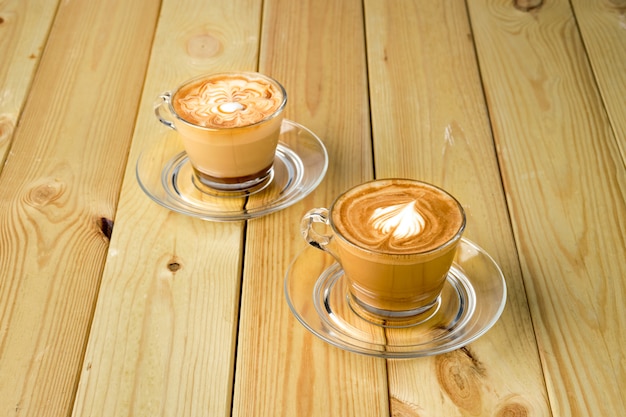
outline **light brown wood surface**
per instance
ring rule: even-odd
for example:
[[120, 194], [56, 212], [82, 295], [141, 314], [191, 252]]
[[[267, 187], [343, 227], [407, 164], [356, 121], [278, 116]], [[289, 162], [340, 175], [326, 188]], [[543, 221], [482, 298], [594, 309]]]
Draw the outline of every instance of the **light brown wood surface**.
[[127, 169], [122, 189], [114, 233], [105, 270], [74, 409], [73, 416], [228, 415], [230, 411], [235, 359], [242, 260], [242, 249], [245, 226], [243, 222], [213, 223], [173, 213], [157, 205], [143, 194], [135, 179], [135, 163], [142, 150], [166, 136], [176, 134], [157, 122], [151, 105], [161, 92], [173, 89], [183, 80], [204, 72], [215, 72], [235, 68], [245, 70], [256, 70], [259, 40], [258, 36], [261, 9], [257, 2], [228, 0], [219, 2], [189, 1], [164, 1], [154, 41]]
[[43, 0], [26, 2], [19, 0], [3, 1], [0, 11], [0, 157], [0, 163], [4, 162], [7, 153], [10, 148], [12, 137], [29, 90], [30, 85], [42, 53], [50, 27], [54, 19], [58, 1]]
[[[546, 2], [536, 12], [526, 13], [513, 10], [496, 1], [476, 1], [470, 7], [479, 59], [505, 186], [532, 315], [552, 406], [556, 415], [592, 415], [596, 414], [619, 415], [626, 413], [621, 387], [626, 380], [623, 330], [626, 323], [624, 316], [626, 261], [625, 225], [626, 221], [626, 172], [577, 28], [575, 17], [567, 1]], [[510, 86], [515, 86], [515, 94], [511, 94]]]
[[334, 197], [348, 187], [372, 178], [372, 168], [365, 48], [363, 41], [363, 15], [360, 1], [306, 0], [299, 2], [281, 0], [265, 3], [262, 45], [260, 60], [260, 70], [283, 80], [291, 99], [286, 116], [306, 125], [323, 138], [329, 152], [330, 164], [326, 180], [304, 201], [276, 214], [248, 222], [245, 253], [256, 254], [245, 259], [233, 416], [277, 416], [314, 415], [387, 416], [388, 412], [386, 367], [384, 360], [355, 356], [325, 344], [306, 331], [291, 314], [283, 294], [284, 275], [292, 260], [305, 246], [299, 230], [300, 218], [310, 207], [328, 207]]
[[587, 56], [612, 128], [614, 136], [621, 151], [622, 159], [626, 161], [626, 119], [624, 109], [624, 93], [626, 89], [626, 3], [622, 0], [606, 0], [589, 2], [582, 0], [573, 0], [572, 4], [573, 10]]
[[[621, 388], [626, 382], [624, 360], [626, 249], [626, 106], [626, 42], [623, 4], [616, 0], [468, 0], [433, 1], [423, 0], [180, 0], [24, 2], [0, 1], [0, 228], [0, 416], [405, 416], [626, 416]], [[340, 192], [367, 179], [393, 176], [422, 179], [446, 188], [461, 201], [468, 215], [467, 237], [486, 249], [504, 270], [508, 288], [507, 305], [498, 323], [477, 341], [447, 354], [410, 360], [388, 360], [358, 355], [333, 347], [311, 334], [291, 314], [282, 289], [286, 270], [306, 244], [299, 233], [301, 215], [313, 207], [327, 207]], [[286, 117], [311, 128], [323, 141], [329, 153], [329, 172], [315, 191], [300, 202], [277, 213], [246, 221], [210, 222], [168, 211], [146, 196], [136, 182], [136, 162], [142, 151], [177, 135], [158, 122], [152, 109], [156, 96], [197, 74], [227, 70], [257, 70], [281, 80], [290, 95]], [[310, 268], [320, 269], [318, 258], [309, 259]]]
[[[70, 412], [85, 348], [108, 246], [108, 225], [113, 219], [129, 145], [150, 44], [158, 10], [139, 3], [123, 6], [123, 2], [112, 2], [96, 6], [74, 1], [60, 5], [54, 20], [0, 179], [0, 330], [0, 414], [9, 415], [66, 415]], [[35, 5], [19, 9], [15, 18], [30, 20], [39, 9]], [[122, 43], [128, 44], [130, 48], [119, 48]]]
[[371, 0], [366, 2], [368, 52], [376, 176], [419, 178], [444, 187], [459, 199], [466, 211], [467, 223], [466, 237], [478, 243], [494, 257], [505, 272], [509, 291], [506, 309], [499, 323], [483, 338], [463, 349], [435, 357], [409, 361], [389, 361], [389, 381], [392, 412], [402, 415], [402, 410], [411, 410], [419, 415], [453, 415], [457, 410], [474, 415], [502, 414], [545, 416], [550, 414], [545, 386], [540, 383], [542, 375], [521, 275], [494, 151], [488, 116], [472, 41], [472, 33], [464, 2], [416, 2]]

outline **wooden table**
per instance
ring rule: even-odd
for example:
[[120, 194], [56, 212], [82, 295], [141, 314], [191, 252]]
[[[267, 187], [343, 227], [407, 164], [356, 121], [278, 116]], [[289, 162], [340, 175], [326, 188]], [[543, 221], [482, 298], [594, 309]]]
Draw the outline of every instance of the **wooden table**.
[[[626, 301], [626, 9], [622, 0], [584, 0], [162, 0], [4, 0], [0, 7], [0, 416], [624, 416]], [[328, 205], [343, 189], [375, 177], [411, 177], [441, 185], [461, 200], [469, 216], [466, 236], [488, 250], [504, 271], [508, 289], [507, 306], [498, 323], [479, 340], [447, 354], [408, 360], [388, 360], [345, 352], [311, 335], [291, 314], [282, 289], [289, 262], [306, 246], [299, 233], [299, 219], [309, 208]], [[172, 212], [151, 201], [136, 184], [135, 167], [140, 151], [170, 132], [154, 118], [152, 104], [158, 94], [197, 74], [224, 70], [257, 70], [281, 80], [290, 95], [287, 116], [320, 135], [329, 153], [329, 171], [320, 186], [301, 202], [276, 213], [249, 221], [209, 222]]]

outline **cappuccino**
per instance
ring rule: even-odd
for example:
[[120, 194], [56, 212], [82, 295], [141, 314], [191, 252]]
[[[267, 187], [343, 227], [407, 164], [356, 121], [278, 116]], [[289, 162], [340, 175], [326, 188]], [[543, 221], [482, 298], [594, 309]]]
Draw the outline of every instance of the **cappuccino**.
[[354, 245], [367, 250], [392, 255], [403, 255], [429, 252], [449, 242], [461, 229], [464, 223], [463, 211], [459, 204], [453, 197], [434, 186], [410, 180], [393, 179], [376, 181], [364, 184], [349, 191], [335, 201], [331, 214], [332, 224], [340, 236]]
[[169, 103], [169, 111], [175, 116], [172, 122], [164, 120], [157, 108], [157, 115], [161, 121], [178, 131], [197, 178], [204, 184], [219, 190], [239, 190], [248, 188], [268, 179], [272, 168], [287, 99], [287, 95], [281, 84], [269, 77], [258, 73], [238, 72], [202, 76], [185, 83], [172, 94], [164, 96]]
[[[349, 285], [351, 300], [368, 312], [378, 316], [403, 318], [419, 315], [432, 309], [436, 304], [445, 282], [465, 226], [465, 216], [462, 206], [451, 195], [439, 188], [423, 182], [405, 179], [383, 179], [362, 184], [349, 190], [337, 198], [329, 210], [315, 209], [306, 214], [303, 223], [303, 235], [308, 242], [329, 252], [339, 260]], [[321, 235], [311, 230], [311, 222], [324, 222], [331, 226], [333, 234], [329, 236]]]
[[232, 128], [239, 128], [256, 124], [273, 116], [284, 104], [285, 95], [283, 89], [275, 82], [259, 74], [243, 73], [217, 74], [199, 78], [184, 85], [174, 94], [172, 102], [176, 114], [184, 120], [194, 125], [215, 129]]

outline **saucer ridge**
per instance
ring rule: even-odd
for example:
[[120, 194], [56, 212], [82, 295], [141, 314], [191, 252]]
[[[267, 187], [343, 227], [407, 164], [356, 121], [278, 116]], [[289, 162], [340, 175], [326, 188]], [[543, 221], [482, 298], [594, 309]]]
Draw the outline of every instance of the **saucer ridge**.
[[411, 358], [441, 354], [461, 347], [475, 340], [491, 328], [500, 317], [506, 302], [506, 284], [500, 268], [486, 252], [474, 243], [463, 238], [438, 303], [433, 310], [413, 318], [404, 318], [400, 321], [390, 322], [385, 319], [365, 314], [351, 303], [348, 286], [341, 267], [331, 256], [310, 246], [305, 247], [293, 260], [285, 275], [284, 288], [286, 300], [293, 314], [304, 327], [327, 343], [348, 351], [364, 355], [387, 358]]
[[136, 169], [136, 178], [139, 185], [146, 195], [161, 206], [179, 213], [211, 221], [230, 221], [245, 220], [263, 216], [283, 209], [301, 200], [314, 190], [322, 180], [328, 168], [328, 153], [323, 143], [317, 135], [307, 128], [293, 121], [285, 119], [282, 125], [273, 168], [269, 180], [256, 189], [236, 193], [213, 190], [195, 180], [193, 169], [178, 137], [170, 132], [161, 139], [144, 149], [137, 160]]

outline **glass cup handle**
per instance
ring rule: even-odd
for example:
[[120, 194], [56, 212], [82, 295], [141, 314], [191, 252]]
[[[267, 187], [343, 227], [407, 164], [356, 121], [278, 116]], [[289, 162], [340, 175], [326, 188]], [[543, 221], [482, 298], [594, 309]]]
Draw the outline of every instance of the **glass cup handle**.
[[168, 116], [172, 116], [170, 112], [167, 108], [166, 104], [170, 103], [171, 99], [171, 94], [168, 92], [160, 94], [154, 104], [154, 111], [156, 116], [160, 122], [171, 129], [176, 130], [174, 123], [168, 118], [163, 114], [167, 111]]
[[317, 223], [321, 223], [327, 226], [330, 226], [329, 215], [328, 209], [324, 208], [314, 208], [307, 212], [303, 217], [301, 223], [301, 232], [303, 237], [307, 243], [314, 247], [328, 252], [336, 258], [335, 254], [330, 251], [328, 247], [332, 240], [333, 236], [320, 233], [315, 229], [314, 224]]

